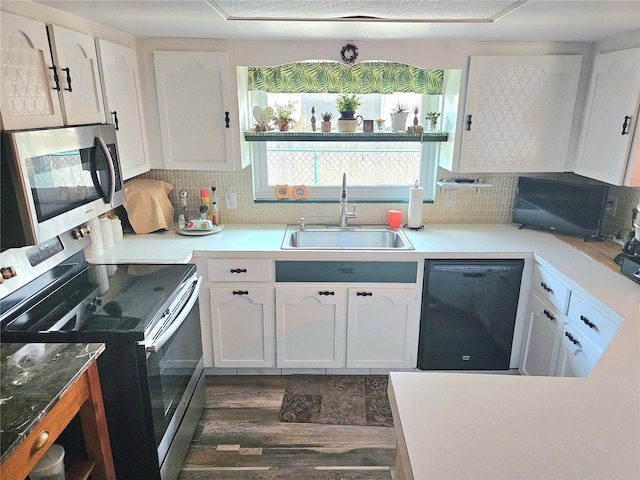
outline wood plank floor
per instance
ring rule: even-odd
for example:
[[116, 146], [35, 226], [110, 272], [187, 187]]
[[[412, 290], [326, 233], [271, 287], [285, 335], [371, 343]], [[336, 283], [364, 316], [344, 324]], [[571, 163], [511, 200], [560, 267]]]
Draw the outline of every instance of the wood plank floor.
[[287, 380], [287, 376], [208, 376], [207, 381], [207, 403], [197, 431], [178, 480], [204, 479], [231, 480], [245, 479], [260, 480], [387, 480], [393, 479], [395, 459], [395, 433], [393, 428], [373, 426], [351, 426], [285, 423], [279, 421], [278, 416]]

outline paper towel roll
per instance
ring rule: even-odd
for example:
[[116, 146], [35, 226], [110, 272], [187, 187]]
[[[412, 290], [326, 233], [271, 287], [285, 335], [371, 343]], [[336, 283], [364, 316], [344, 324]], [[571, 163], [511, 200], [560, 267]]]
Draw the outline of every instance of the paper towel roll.
[[114, 243], [113, 234], [111, 223], [111, 220], [107, 217], [101, 217], [99, 220], [102, 239], [103, 247], [105, 249], [112, 247]]
[[418, 186], [418, 182], [417, 181], [414, 187], [410, 187], [409, 201], [408, 216], [408, 228], [420, 228], [422, 225], [422, 210], [424, 195], [424, 189]]
[[91, 244], [84, 248], [85, 258], [91, 258], [102, 254], [104, 249], [103, 245], [99, 221], [98, 217], [95, 217], [86, 223], [90, 228], [90, 232]]

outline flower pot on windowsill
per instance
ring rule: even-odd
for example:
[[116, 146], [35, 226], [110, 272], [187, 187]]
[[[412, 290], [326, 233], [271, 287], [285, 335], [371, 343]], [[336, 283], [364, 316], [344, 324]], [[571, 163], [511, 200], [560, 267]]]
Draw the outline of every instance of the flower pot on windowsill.
[[406, 131], [407, 122], [408, 118], [409, 112], [400, 112], [398, 113], [390, 113], [391, 117], [392, 131], [395, 132]]
[[332, 129], [332, 125], [331, 121], [322, 121], [321, 124], [321, 132], [324, 133], [330, 133]]
[[341, 112], [341, 115], [337, 122], [338, 132], [349, 133], [355, 132], [358, 125], [362, 123], [363, 120], [361, 115], [355, 116], [355, 112]]

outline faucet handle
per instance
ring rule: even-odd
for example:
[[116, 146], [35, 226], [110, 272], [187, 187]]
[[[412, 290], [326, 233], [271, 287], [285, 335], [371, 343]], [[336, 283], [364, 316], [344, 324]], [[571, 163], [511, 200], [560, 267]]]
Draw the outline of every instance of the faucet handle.
[[306, 221], [305, 217], [301, 217], [298, 223], [299, 223], [299, 229], [301, 230], [305, 230], [306, 228]]

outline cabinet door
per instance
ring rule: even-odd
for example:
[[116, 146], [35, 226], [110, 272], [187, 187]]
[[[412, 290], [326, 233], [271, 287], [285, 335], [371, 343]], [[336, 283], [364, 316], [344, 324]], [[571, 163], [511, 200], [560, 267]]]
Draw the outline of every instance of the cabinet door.
[[214, 353], [214, 366], [219, 367], [275, 367], [275, 339], [274, 294], [273, 288], [248, 286], [241, 285], [230, 287], [214, 287], [210, 288], [212, 320], [212, 329]]
[[576, 173], [615, 185], [630, 184], [625, 182], [625, 175], [629, 161], [633, 135], [637, 122], [638, 105], [640, 98], [640, 47], [618, 52], [597, 55], [594, 64], [583, 124], [576, 168]]
[[147, 154], [146, 140], [142, 113], [142, 109], [136, 53], [133, 49], [100, 39], [95, 44], [97, 44], [105, 98], [105, 109], [107, 113], [107, 121], [116, 125], [116, 134], [118, 142], [119, 157], [123, 172], [123, 179], [127, 179], [148, 171], [151, 167]]
[[350, 288], [348, 304], [347, 349], [347, 367], [379, 368], [415, 368], [417, 364], [417, 355], [419, 328], [419, 309], [416, 290], [412, 288]]
[[105, 117], [101, 84], [94, 38], [88, 35], [54, 25], [49, 26], [50, 39], [59, 77], [61, 100], [65, 124], [70, 125], [78, 125], [94, 123], [105, 123]]
[[570, 325], [566, 325], [562, 337], [557, 370], [555, 375], [563, 377], [587, 377], [600, 356], [601, 352], [594, 347], [591, 343], [579, 334], [575, 328]]
[[53, 74], [54, 65], [51, 57], [45, 23], [3, 12], [0, 17], [1, 63], [0, 111], [2, 116], [3, 128], [7, 130], [61, 126], [63, 122], [60, 105]]
[[459, 170], [469, 172], [505, 172], [564, 171], [576, 97], [582, 56], [571, 56], [538, 55], [534, 56], [472, 56], [470, 59]]
[[346, 344], [347, 289], [343, 288], [325, 287], [313, 287], [297, 288], [282, 287], [276, 289], [277, 366], [283, 368], [287, 367], [300, 368], [328, 368], [345, 366]]
[[524, 354], [521, 370], [525, 375], [553, 376], [556, 370], [563, 326], [564, 317], [551, 307], [547, 305], [535, 294], [531, 294], [529, 300], [528, 318], [529, 322], [528, 329], [525, 339]]
[[231, 118], [229, 57], [227, 53], [209, 52], [176, 52], [156, 51], [154, 55], [156, 82], [164, 158], [164, 168], [169, 169], [208, 169], [231, 170], [236, 168], [237, 157], [235, 153], [234, 140], [238, 135], [233, 133], [238, 127], [236, 118]]

